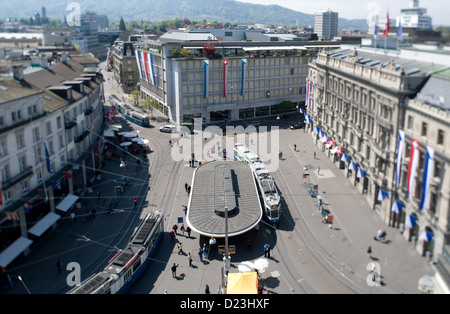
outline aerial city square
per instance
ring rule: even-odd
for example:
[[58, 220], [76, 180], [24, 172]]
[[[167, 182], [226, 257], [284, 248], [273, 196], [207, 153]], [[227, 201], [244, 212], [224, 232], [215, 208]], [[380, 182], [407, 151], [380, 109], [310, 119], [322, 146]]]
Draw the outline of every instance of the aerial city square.
[[[269, 309], [271, 295], [324, 294], [450, 294], [450, 149], [450, 72], [450, 29], [442, 1], [344, 1], [332, 8], [327, 1], [188, 0], [181, 2], [173, 0], [110, 2], [26, 1], [21, 9], [8, 2], [3, 5], [0, 27], [0, 293], [7, 295], [101, 294], [190, 295], [172, 306], [182, 309]], [[260, 299], [210, 299], [196, 302], [202, 294], [254, 295]]]

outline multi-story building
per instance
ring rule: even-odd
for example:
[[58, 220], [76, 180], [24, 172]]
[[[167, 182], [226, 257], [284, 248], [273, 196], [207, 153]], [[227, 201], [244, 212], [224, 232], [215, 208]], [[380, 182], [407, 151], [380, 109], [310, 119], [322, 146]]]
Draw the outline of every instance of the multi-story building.
[[338, 35], [338, 13], [330, 10], [322, 10], [324, 11], [314, 12], [314, 31], [317, 35], [319, 39], [332, 39]]
[[0, 201], [0, 244], [0, 266], [5, 268], [23, 253], [27, 253], [32, 242], [39, 240], [65, 212], [58, 212], [56, 208], [57, 202], [64, 199], [68, 193], [80, 195], [88, 185], [89, 178], [93, 178], [100, 164], [99, 156], [104, 115], [100, 98], [101, 74], [86, 74], [82, 65], [68, 58], [67, 54], [63, 54], [62, 62], [49, 66], [42, 62], [44, 68], [33, 69], [32, 73], [25, 74], [21, 66], [14, 67], [14, 77], [0, 80]]
[[113, 70], [116, 81], [118, 83], [125, 93], [129, 93], [134, 90], [137, 90], [137, 85], [139, 82], [139, 70], [138, 70], [135, 52], [135, 48], [132, 42], [116, 41], [111, 49], [111, 54], [113, 57]]
[[432, 18], [426, 14], [427, 12], [427, 8], [419, 8], [419, 0], [410, 0], [409, 8], [401, 9], [401, 13], [397, 18], [397, 27], [400, 22], [403, 28], [409, 28], [421, 30], [432, 30]]
[[[209, 41], [193, 42], [159, 42], [143, 42], [139, 50], [142, 70], [140, 86], [144, 98], [150, 97], [158, 101], [162, 111], [177, 123], [191, 122], [193, 118], [202, 118], [204, 123], [214, 123], [220, 121], [229, 121], [254, 118], [278, 114], [282, 110], [295, 110], [296, 106], [304, 104], [305, 98], [305, 81], [308, 63], [313, 57], [319, 46], [328, 46], [332, 43], [303, 42], [294, 44], [286, 42], [216, 42], [211, 46]], [[281, 102], [293, 104], [288, 108], [279, 108]], [[339, 46], [338, 42], [331, 44], [335, 47]]]
[[[424, 255], [432, 255], [435, 261], [442, 251], [443, 245], [448, 242], [449, 205], [448, 166], [448, 153], [445, 143], [449, 120], [447, 109], [438, 109], [422, 103], [417, 95], [443, 95], [437, 99], [445, 102], [445, 92], [439, 93], [436, 86], [438, 82], [429, 74], [446, 67], [445, 63], [439, 63], [423, 60], [416, 54], [414, 58], [402, 58], [400, 53], [378, 53], [374, 50], [348, 48], [329, 52], [320, 52], [318, 58], [310, 63], [309, 78], [312, 81], [307, 112], [313, 120], [308, 129], [319, 147], [328, 154], [345, 173], [354, 186], [365, 196], [369, 205], [381, 216], [385, 223], [400, 229], [406, 238], [415, 243], [419, 252]], [[419, 210], [417, 199], [422, 194], [422, 181], [426, 149], [429, 142], [436, 149], [435, 166], [432, 182], [430, 209], [425, 212]], [[420, 154], [416, 185], [411, 200], [405, 193], [411, 139], [416, 137], [420, 140]], [[399, 130], [405, 130], [406, 144], [400, 187], [397, 189], [397, 161]], [[421, 240], [425, 231], [435, 234], [433, 243]], [[411, 213], [420, 217], [420, 222], [409, 229]], [[398, 203], [405, 206], [401, 214], [396, 214], [392, 207]], [[336, 147], [343, 148], [343, 155], [338, 155]], [[439, 86], [445, 91], [446, 85], [439, 81]]]

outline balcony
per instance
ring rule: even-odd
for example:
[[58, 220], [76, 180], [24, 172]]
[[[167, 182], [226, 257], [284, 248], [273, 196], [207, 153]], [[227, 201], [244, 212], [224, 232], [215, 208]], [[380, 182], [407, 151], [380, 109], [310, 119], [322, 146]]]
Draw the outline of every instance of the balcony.
[[89, 108], [84, 110], [85, 117], [86, 116], [87, 116], [93, 113], [94, 110], [93, 107], [91, 107]]
[[66, 120], [65, 123], [65, 128], [67, 129], [71, 129], [77, 125], [77, 123], [76, 119], [71, 119], [73, 120]]
[[90, 132], [89, 130], [85, 130], [80, 136], [76, 136], [74, 140], [76, 144], [77, 143], [78, 143], [82, 141], [88, 136]]
[[32, 176], [34, 172], [33, 173], [33, 168], [34, 167], [30, 166], [21, 171], [20, 173], [7, 179], [7, 181], [2, 181], [1, 184], [3, 190], [6, 190], [12, 187], [23, 180], [27, 178]]

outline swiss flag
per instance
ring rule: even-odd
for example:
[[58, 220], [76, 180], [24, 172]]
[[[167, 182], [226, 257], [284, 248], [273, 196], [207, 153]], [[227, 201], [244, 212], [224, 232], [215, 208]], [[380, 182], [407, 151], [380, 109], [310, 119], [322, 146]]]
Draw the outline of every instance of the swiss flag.
[[113, 107], [112, 110], [111, 108], [108, 112], [107, 110], [106, 117], [108, 121], [113, 121], [115, 117], [115, 112]]
[[387, 14], [387, 20], [383, 31], [383, 35], [386, 37], [388, 37], [388, 33], [390, 29], [389, 15], [389, 11]]

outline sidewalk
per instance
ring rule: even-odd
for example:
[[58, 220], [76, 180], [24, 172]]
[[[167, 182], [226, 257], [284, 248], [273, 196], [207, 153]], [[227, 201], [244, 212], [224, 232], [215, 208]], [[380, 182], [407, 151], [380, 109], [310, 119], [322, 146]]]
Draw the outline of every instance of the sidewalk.
[[[65, 283], [72, 269], [66, 270], [67, 265], [73, 261], [80, 265], [82, 282], [89, 275], [104, 268], [108, 260], [117, 250], [125, 245], [129, 238], [129, 233], [139, 218], [140, 208], [134, 209], [133, 197], [138, 196], [138, 206], [145, 197], [140, 197], [140, 191], [143, 185], [141, 180], [145, 180], [146, 171], [142, 170], [136, 174], [133, 166], [130, 166], [130, 185], [125, 187], [123, 194], [115, 190], [113, 180], [124, 175], [124, 169], [119, 167], [119, 161], [105, 159], [105, 165], [102, 169], [101, 179], [93, 182], [91, 193], [86, 192], [82, 197], [81, 208], [73, 208], [76, 215], [73, 223], [68, 214], [61, 218], [56, 228], [43, 238], [38, 240], [36, 245], [29, 254], [11, 266], [15, 269], [10, 273], [13, 279], [14, 287], [2, 288], [1, 293], [12, 294], [26, 294], [28, 289], [31, 294], [53, 294], [66, 293], [71, 288]], [[109, 214], [109, 206], [114, 203], [120, 212]], [[62, 271], [58, 271], [56, 264], [58, 258], [62, 263]], [[132, 157], [127, 156], [124, 162], [133, 163]], [[87, 214], [91, 209], [95, 209], [95, 216]], [[22, 282], [18, 281], [18, 276], [22, 277]], [[101, 193], [100, 200], [97, 192]]]

